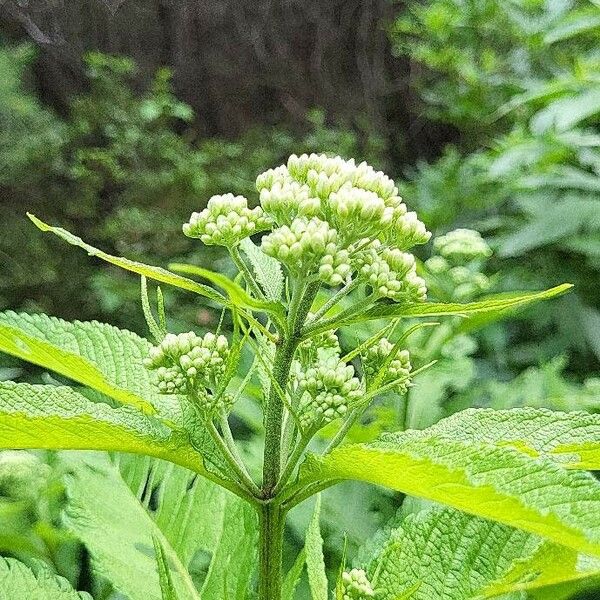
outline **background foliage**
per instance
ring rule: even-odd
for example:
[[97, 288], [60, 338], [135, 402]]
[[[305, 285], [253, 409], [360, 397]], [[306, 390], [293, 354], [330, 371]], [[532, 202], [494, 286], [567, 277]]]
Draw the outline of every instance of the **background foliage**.
[[[575, 283], [575, 292], [472, 334], [452, 329], [445, 340], [426, 330], [411, 341], [415, 357], [440, 360], [417, 380], [405, 422], [418, 429], [466, 406], [543, 406], [600, 411], [600, 45], [600, 4], [595, 0], [432, 0], [389, 3], [383, 0], [343, 2], [291, 2], [276, 11], [269, 2], [244, 3], [146, 2], [72, 2], [63, 8], [6, 1], [0, 8], [0, 309], [43, 311], [69, 319], [99, 319], [145, 334], [137, 281], [35, 231], [24, 216], [26, 209], [78, 233], [103, 249], [155, 264], [186, 260], [224, 271], [231, 267], [218, 251], [201, 250], [180, 234], [181, 224], [213, 194], [228, 191], [254, 197], [254, 176], [296, 152], [324, 151], [364, 159], [396, 177], [406, 201], [436, 235], [460, 226], [480, 230], [495, 253], [479, 270], [489, 276], [489, 291], [546, 288], [566, 280]], [[91, 574], [85, 551], [65, 530], [61, 520], [63, 463], [48, 455], [36, 456], [50, 469], [26, 497], [13, 498], [0, 478], [3, 522], [0, 551], [23, 560], [40, 559], [85, 590], [112, 597]], [[394, 511], [399, 499], [356, 483], [326, 493], [321, 511], [328, 568], [336, 569], [345, 538], [349, 557]], [[215, 327], [220, 315], [191, 297], [168, 290], [166, 298], [172, 331]], [[301, 544], [313, 508], [307, 505], [292, 513], [289, 555]], [[249, 456], [258, 456], [251, 405], [235, 416]], [[0, 378], [47, 378], [41, 371], [30, 371], [2, 356]], [[395, 401], [376, 408], [390, 430], [400, 419]], [[338, 502], [351, 493], [353, 511]], [[375, 435], [367, 428], [354, 435]]]

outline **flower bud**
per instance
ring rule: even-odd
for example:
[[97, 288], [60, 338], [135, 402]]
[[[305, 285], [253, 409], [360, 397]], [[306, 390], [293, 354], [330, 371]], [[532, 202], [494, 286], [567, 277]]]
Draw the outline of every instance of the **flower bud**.
[[342, 600], [366, 600], [375, 598], [375, 593], [368, 579], [364, 570], [360, 569], [353, 569], [349, 572], [343, 572], [341, 576], [340, 586], [341, 596]]
[[183, 231], [186, 236], [201, 239], [206, 245], [220, 245], [230, 247], [237, 245], [243, 239], [257, 232], [269, 229], [271, 225], [271, 221], [260, 206], [253, 209], [248, 208], [247, 199], [242, 196], [235, 196], [231, 194], [212, 196], [205, 209], [200, 212], [194, 212], [191, 216], [189, 222], [183, 225]]
[[[186, 394], [191, 396], [205, 412], [212, 410], [212, 404], [216, 402], [212, 394], [218, 387], [219, 383], [225, 372], [229, 353], [228, 343], [225, 336], [208, 333], [202, 338], [193, 332], [178, 334], [167, 334], [160, 344], [151, 348], [144, 364], [148, 369], [156, 371], [158, 390], [164, 394]], [[219, 398], [220, 406], [224, 407], [225, 398]]]
[[[394, 357], [386, 368], [384, 378], [382, 382], [383, 385], [394, 381], [398, 381], [397, 391], [400, 393], [405, 393], [410, 383], [410, 374], [412, 367], [410, 361], [410, 356], [408, 350], [400, 350]], [[363, 355], [363, 366], [365, 373], [368, 377], [374, 377], [380, 370], [393, 349], [394, 345], [386, 338], [381, 338], [377, 343], [369, 347]]]
[[338, 355], [328, 355], [324, 352], [314, 367], [298, 372], [297, 377], [297, 385], [299, 390], [304, 392], [299, 407], [300, 422], [303, 429], [307, 430], [313, 427], [321, 427], [334, 420], [343, 417], [357, 400], [363, 395], [362, 385], [359, 379], [354, 376], [354, 367], [340, 361]]
[[489, 246], [478, 232], [470, 229], [457, 229], [435, 239], [434, 244], [434, 248], [438, 254], [450, 262], [455, 265], [461, 265], [474, 260], [483, 260], [489, 258], [492, 252]]

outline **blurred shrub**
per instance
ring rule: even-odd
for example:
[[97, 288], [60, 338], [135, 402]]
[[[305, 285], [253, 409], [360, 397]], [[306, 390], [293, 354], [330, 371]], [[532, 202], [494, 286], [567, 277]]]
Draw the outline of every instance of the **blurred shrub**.
[[[226, 269], [223, 257], [214, 252], [194, 252], [194, 245], [181, 234], [181, 225], [193, 210], [201, 209], [211, 195], [227, 191], [254, 196], [256, 174], [283, 161], [292, 151], [325, 151], [362, 157], [382, 166], [384, 145], [380, 137], [369, 135], [367, 126], [356, 127], [331, 126], [322, 111], [312, 110], [307, 116], [303, 133], [263, 127], [250, 129], [239, 140], [199, 139], [192, 126], [193, 110], [173, 96], [170, 70], [159, 68], [147, 90], [134, 90], [135, 63], [127, 58], [91, 53], [86, 56], [88, 90], [71, 101], [68, 114], [62, 118], [42, 106], [24, 83], [34, 55], [28, 46], [0, 50], [0, 191], [4, 199], [0, 208], [0, 254], [7, 259], [0, 261], [0, 307], [45, 311], [65, 317], [101, 318], [135, 330], [144, 330], [138, 303], [138, 281], [100, 266], [74, 250], [34, 232], [24, 214], [28, 210], [80, 233], [110, 252], [164, 265], [167, 260], [189, 260]], [[207, 314], [195, 297], [167, 294], [175, 329], [189, 327], [191, 323], [206, 324]]]
[[486, 348], [495, 356], [495, 363], [518, 368], [548, 359], [567, 349], [571, 353], [569, 368], [585, 373], [596, 368], [600, 352], [600, 296], [596, 283], [600, 274], [600, 56], [597, 42], [600, 31], [600, 7], [597, 2], [566, 0], [510, 0], [504, 2], [457, 0], [432, 0], [425, 3], [412, 3], [407, 13], [397, 19], [392, 34], [397, 52], [408, 54], [416, 64], [413, 84], [424, 100], [429, 117], [452, 123], [461, 131], [461, 146], [448, 148], [434, 164], [417, 163], [402, 192], [416, 204], [427, 224], [440, 232], [464, 223], [483, 231], [495, 250], [496, 264], [501, 260], [505, 286], [516, 288], [539, 288], [562, 281], [573, 281], [577, 291], [551, 306], [541, 306], [512, 330], [497, 330], [495, 341]]

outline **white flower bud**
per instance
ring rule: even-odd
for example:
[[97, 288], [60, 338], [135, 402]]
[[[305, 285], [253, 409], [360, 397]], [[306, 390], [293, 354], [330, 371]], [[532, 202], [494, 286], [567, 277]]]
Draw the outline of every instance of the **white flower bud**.
[[475, 260], [483, 260], [490, 257], [492, 252], [489, 246], [477, 231], [466, 229], [457, 229], [435, 239], [434, 244], [434, 249], [444, 258], [456, 265], [460, 265]]
[[[192, 397], [207, 415], [216, 401], [211, 393], [217, 389], [220, 380], [224, 375], [229, 354], [228, 342], [225, 336], [208, 333], [202, 338], [193, 332], [178, 334], [167, 334], [159, 345], [151, 348], [144, 364], [148, 369], [156, 371], [158, 390], [164, 394], [186, 394]], [[218, 401], [223, 408], [224, 397], [220, 397]]]
[[191, 216], [189, 222], [183, 225], [183, 231], [186, 236], [201, 239], [206, 245], [220, 245], [230, 247], [237, 245], [241, 240], [253, 234], [270, 228], [272, 222], [260, 206], [253, 209], [249, 209], [246, 197], [230, 194], [212, 196], [205, 209], [200, 212], [194, 212]]
[[349, 572], [343, 572], [341, 576], [340, 586], [341, 596], [343, 600], [367, 600], [375, 598], [375, 593], [368, 579], [364, 570], [360, 569], [353, 569]]

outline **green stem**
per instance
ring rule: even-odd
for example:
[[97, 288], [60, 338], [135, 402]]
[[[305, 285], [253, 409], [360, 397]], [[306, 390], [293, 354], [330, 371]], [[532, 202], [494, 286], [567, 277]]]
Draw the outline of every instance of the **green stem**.
[[286, 391], [290, 371], [295, 351], [299, 343], [304, 322], [320, 286], [319, 282], [314, 281], [306, 285], [298, 285], [294, 292], [290, 305], [290, 311], [287, 330], [276, 350], [273, 365], [273, 381], [270, 388], [265, 410], [265, 438], [263, 472], [263, 498], [270, 498], [279, 478], [281, 470], [281, 455], [284, 400], [280, 394], [280, 390]]
[[279, 492], [292, 474], [305, 449], [308, 445], [313, 435], [312, 432], [301, 437], [289, 458], [282, 474], [273, 492], [275, 495]]
[[212, 421], [208, 420], [206, 423], [207, 428], [213, 440], [220, 450], [224, 458], [236, 474], [238, 476], [239, 482], [245, 489], [253, 495], [258, 497], [262, 493], [258, 487], [250, 477], [244, 467], [239, 464], [222, 438]]
[[281, 600], [282, 576], [282, 554], [285, 523], [285, 512], [279, 504], [269, 502], [258, 507], [259, 515], [259, 567], [258, 600]]

